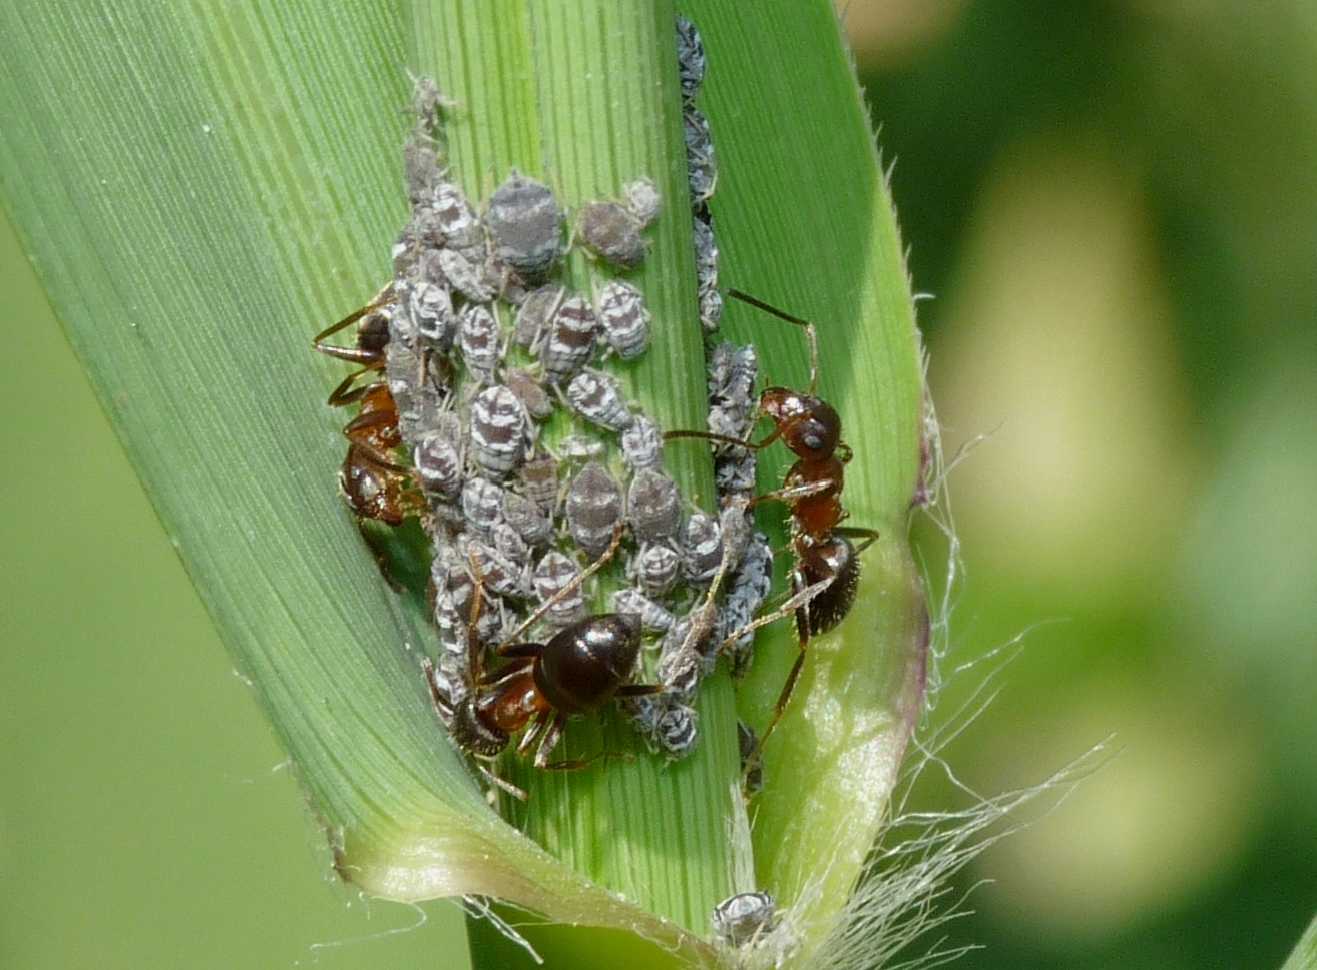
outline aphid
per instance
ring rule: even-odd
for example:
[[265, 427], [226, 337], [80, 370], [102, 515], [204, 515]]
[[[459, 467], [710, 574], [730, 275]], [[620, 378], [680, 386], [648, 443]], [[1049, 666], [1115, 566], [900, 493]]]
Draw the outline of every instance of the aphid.
[[644, 176], [623, 185], [622, 194], [625, 206], [645, 228], [656, 220], [661, 210], [662, 201], [661, 196], [653, 181]]
[[716, 331], [719, 327], [724, 308], [724, 300], [719, 290], [715, 287], [702, 287], [699, 291], [699, 316], [703, 327], [706, 332]]
[[482, 385], [492, 384], [495, 380], [495, 371], [502, 355], [500, 327], [496, 318], [489, 308], [481, 304], [471, 303], [464, 307], [459, 316], [459, 345], [469, 377]]
[[706, 671], [704, 658], [693, 641], [692, 634], [695, 625], [693, 616], [688, 615], [681, 618], [666, 632], [661, 643], [657, 675], [672, 700], [683, 702], [693, 699], [700, 680]]
[[620, 442], [623, 462], [634, 472], [647, 468], [660, 468], [662, 463], [663, 438], [661, 429], [651, 417], [642, 413], [634, 413], [631, 425], [621, 433]]
[[556, 510], [559, 492], [558, 477], [558, 459], [546, 452], [540, 452], [525, 460], [518, 472], [522, 484], [523, 494], [546, 515], [552, 515]]
[[748, 671], [752, 657], [753, 633], [744, 633], [729, 641], [736, 631], [740, 631], [751, 623], [767, 598], [771, 589], [772, 577], [773, 551], [764, 533], [756, 532], [749, 543], [737, 571], [733, 576], [724, 602], [720, 620], [719, 637], [724, 640], [724, 649], [730, 652], [733, 677], [742, 677]]
[[528, 545], [537, 547], [546, 545], [552, 540], [552, 523], [532, 498], [523, 496], [504, 489], [503, 498], [503, 519], [512, 530]]
[[657, 720], [654, 730], [654, 739], [658, 745], [671, 759], [676, 760], [686, 757], [693, 751], [698, 739], [698, 712], [692, 707], [683, 703], [675, 702], [670, 705], [666, 705]]
[[522, 403], [510, 389], [502, 385], [492, 385], [481, 390], [472, 401], [470, 425], [470, 453], [477, 465], [488, 474], [496, 478], [504, 477], [518, 465], [530, 442], [532, 433], [530, 420]]
[[464, 548], [477, 574], [472, 576], [473, 580], [481, 584], [483, 588], [501, 597], [528, 600], [534, 595], [531, 574], [528, 566], [520, 566], [489, 545], [476, 539], [465, 538]]
[[650, 316], [639, 290], [623, 280], [610, 280], [601, 289], [596, 299], [597, 315], [605, 340], [621, 360], [632, 360], [642, 355], [648, 347]]
[[697, 207], [708, 201], [715, 192], [717, 179], [716, 160], [710, 127], [706, 116], [698, 109], [688, 103], [683, 111], [684, 133], [692, 204]]
[[497, 521], [491, 530], [494, 549], [516, 566], [524, 568], [529, 565], [531, 558], [531, 547], [510, 524], [505, 521]]
[[695, 25], [685, 17], [678, 15], [676, 19], [677, 51], [680, 80], [683, 97], [689, 101], [696, 97], [703, 81], [706, 70], [706, 55], [701, 36]]
[[559, 303], [538, 344], [538, 353], [549, 383], [557, 385], [572, 375], [594, 354], [597, 320], [588, 302], [580, 296], [567, 296]]
[[520, 400], [532, 419], [544, 420], [551, 416], [554, 410], [553, 403], [548, 394], [529, 371], [523, 368], [508, 368], [504, 374], [504, 383]]
[[566, 296], [566, 290], [560, 285], [545, 285], [530, 292], [519, 307], [514, 328], [514, 343], [524, 348], [530, 348], [538, 343], [550, 324]]
[[[791, 514], [791, 545], [794, 561], [790, 576], [800, 648], [771, 718], [760, 739], [762, 744], [780, 720], [800, 675], [811, 637], [834, 628], [846, 615], [854, 602], [859, 576], [859, 555], [879, 536], [874, 530], [839, 527], [844, 514], [841, 502], [844, 480], [844, 464], [852, 455], [841, 439], [841, 418], [833, 407], [815, 395], [818, 373], [817, 336], [813, 325], [735, 289], [728, 294], [805, 330], [810, 347], [810, 393], [772, 386], [761, 392], [756, 412], [772, 419], [775, 428], [762, 442], [743, 442], [707, 432], [670, 432], [667, 437], [703, 437], [757, 450], [781, 439], [798, 458], [788, 472], [781, 489], [755, 497], [752, 504], [770, 500], [785, 502]], [[857, 549], [847, 536], [855, 536], [864, 540]]]
[[588, 202], [579, 212], [577, 226], [577, 237], [588, 251], [620, 269], [629, 270], [640, 266], [649, 251], [650, 240], [642, 234], [645, 225], [626, 205], [613, 201]]
[[632, 478], [627, 494], [626, 513], [627, 520], [637, 541], [641, 543], [651, 543], [674, 538], [680, 526], [682, 510], [680, 492], [675, 481], [664, 472], [647, 468], [636, 472]]
[[595, 460], [585, 464], [573, 479], [565, 500], [565, 516], [569, 533], [578, 546], [592, 559], [599, 558], [607, 548], [622, 515], [623, 498], [621, 488], [604, 467]]
[[451, 182], [441, 182], [436, 186], [431, 205], [440, 237], [434, 240], [435, 244], [454, 250], [467, 252], [483, 250], [484, 244], [482, 227], [474, 209], [460, 188]]
[[569, 404], [582, 417], [603, 428], [614, 431], [622, 431], [629, 427], [634, 419], [621, 394], [620, 383], [611, 375], [594, 369], [586, 368], [576, 375], [567, 386], [566, 397]]
[[643, 544], [628, 566], [628, 574], [639, 586], [644, 593], [651, 597], [662, 597], [670, 591], [678, 578], [681, 560], [679, 554], [671, 547], [662, 543]]
[[550, 550], [541, 558], [534, 571], [533, 582], [536, 594], [542, 606], [549, 604], [543, 620], [553, 628], [564, 628], [583, 619], [585, 615], [584, 594], [578, 583], [581, 571], [571, 559], [556, 550]]
[[488, 303], [494, 298], [495, 288], [485, 276], [485, 258], [484, 253], [445, 248], [438, 251], [436, 260], [445, 278], [451, 287], [472, 303]]
[[688, 583], [698, 587], [707, 587], [718, 573], [723, 561], [723, 551], [722, 531], [717, 520], [702, 512], [697, 512], [688, 519], [683, 536], [683, 572]]
[[702, 218], [697, 216], [693, 221], [693, 235], [698, 284], [700, 289], [717, 288], [719, 269], [719, 254], [711, 218]]
[[615, 612], [636, 614], [640, 617], [642, 628], [645, 632], [667, 632], [676, 621], [675, 615], [665, 607], [653, 601], [638, 589], [627, 588], [614, 592], [612, 603]]
[[469, 529], [487, 541], [492, 540], [494, 527], [502, 521], [504, 498], [504, 489], [483, 476], [475, 475], [466, 479], [461, 496], [463, 514]]
[[[407, 288], [407, 307], [419, 336], [429, 348], [441, 353], [447, 353], [453, 345], [458, 326], [450, 291], [441, 284], [422, 279], [414, 282]], [[422, 258], [422, 266], [431, 254], [427, 253]]]
[[759, 793], [763, 787], [763, 776], [762, 761], [756, 757], [759, 743], [757, 736], [751, 727], [743, 721], [738, 720], [737, 724], [738, 746], [741, 759], [744, 791], [749, 798]]
[[413, 450], [413, 464], [423, 490], [428, 497], [450, 503], [458, 499], [462, 490], [463, 465], [460, 444], [460, 428], [455, 415], [450, 414], [451, 420], [442, 422], [439, 426], [421, 433]]
[[532, 278], [541, 277], [549, 272], [562, 254], [563, 215], [551, 190], [542, 183], [522, 175], [514, 169], [489, 200], [485, 221], [498, 259], [520, 273]]
[[773, 930], [777, 920], [776, 903], [772, 896], [764, 892], [748, 892], [735, 894], [714, 907], [712, 918], [712, 925], [715, 936], [726, 945], [733, 947], [741, 947], [751, 943]]

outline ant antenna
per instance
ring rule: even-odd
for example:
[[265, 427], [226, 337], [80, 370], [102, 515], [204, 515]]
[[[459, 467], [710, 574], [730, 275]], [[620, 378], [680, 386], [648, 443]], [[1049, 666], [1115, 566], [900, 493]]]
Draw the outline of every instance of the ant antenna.
[[727, 295], [732, 297], [777, 317], [782, 320], [805, 328], [810, 347], [810, 380], [809, 395], [814, 396], [817, 390], [817, 379], [819, 367], [819, 355], [815, 325], [806, 320], [788, 313], [768, 303], [734, 288], [730, 288]]

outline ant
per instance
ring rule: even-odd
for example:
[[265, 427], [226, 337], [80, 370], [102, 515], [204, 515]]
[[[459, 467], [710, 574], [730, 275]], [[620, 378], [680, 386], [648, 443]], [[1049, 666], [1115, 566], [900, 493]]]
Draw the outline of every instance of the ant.
[[[392, 526], [400, 525], [413, 504], [407, 488], [411, 471], [393, 461], [393, 453], [402, 443], [397, 405], [386, 381], [378, 380], [358, 387], [355, 382], [364, 374], [381, 371], [385, 367], [393, 289], [389, 283], [367, 304], [315, 336], [314, 349], [331, 357], [363, 365], [361, 369], [347, 376], [332, 392], [327, 403], [334, 408], [360, 402], [359, 413], [342, 430], [350, 443], [340, 474], [340, 486], [353, 512], [361, 519], [376, 519]], [[358, 322], [356, 346], [346, 347], [328, 343], [327, 338]]]
[[585, 617], [558, 632], [543, 643], [515, 641], [560, 598], [569, 594], [615, 553], [623, 533], [619, 525], [607, 552], [523, 622], [493, 653], [512, 662], [492, 672], [483, 670], [483, 653], [475, 631], [484, 598], [478, 563], [473, 559], [474, 584], [468, 631], [468, 683], [454, 690], [438, 676], [435, 664], [427, 658], [421, 662], [434, 706], [459, 750], [478, 758], [491, 759], [503, 752], [515, 732], [526, 730], [515, 749], [519, 755], [534, 749], [533, 765], [546, 770], [580, 770], [596, 759], [549, 762], [549, 756], [563, 735], [567, 718], [596, 712], [615, 697], [633, 697], [661, 692], [661, 686], [626, 683], [640, 653], [641, 625], [637, 615], [613, 613]]
[[[754, 417], [767, 416], [775, 427], [762, 441], [755, 442], [704, 431], [675, 431], [665, 434], [666, 439], [693, 437], [733, 444], [758, 451], [780, 439], [797, 457], [779, 489], [755, 497], [748, 505], [777, 500], [787, 505], [791, 515], [790, 540], [794, 561], [790, 574], [792, 596], [778, 611], [733, 634], [732, 639], [794, 610], [800, 650], [780, 694], [769, 723], [759, 737], [755, 757], [783, 715], [800, 677], [811, 636], [829, 632], [845, 618], [854, 603], [859, 579], [859, 556], [880, 536], [875, 530], [840, 526], [846, 515], [841, 502], [844, 483], [844, 466], [852, 457], [851, 449], [841, 440], [841, 419], [836, 409], [816, 395], [819, 366], [817, 334], [813, 324], [738, 290], [730, 288], [728, 295], [805, 330], [810, 348], [810, 381], [808, 393], [778, 386], [765, 388], [759, 396]], [[850, 538], [863, 539], [857, 547]]]

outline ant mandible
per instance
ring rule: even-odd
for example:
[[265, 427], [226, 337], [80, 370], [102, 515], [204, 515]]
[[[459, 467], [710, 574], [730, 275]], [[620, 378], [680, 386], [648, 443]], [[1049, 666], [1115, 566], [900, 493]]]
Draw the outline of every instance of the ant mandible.
[[[758, 751], [783, 716], [800, 676], [811, 637], [831, 630], [845, 618], [854, 603], [859, 577], [859, 557], [880, 535], [872, 529], [841, 527], [845, 514], [841, 501], [844, 484], [844, 466], [853, 457], [850, 448], [841, 440], [842, 420], [834, 407], [816, 395], [820, 360], [815, 325], [738, 290], [730, 288], [728, 295], [805, 330], [810, 348], [810, 381], [808, 393], [775, 385], [761, 391], [754, 417], [767, 416], [775, 427], [762, 441], [755, 442], [702, 431], [672, 431], [665, 438], [693, 437], [729, 443], [758, 451], [780, 439], [798, 458], [786, 474], [781, 488], [755, 497], [749, 505], [775, 500], [786, 504], [791, 514], [790, 539], [794, 561], [790, 575], [792, 597], [780, 610], [735, 633], [727, 642], [794, 610], [800, 650], [778, 698], [770, 722], [758, 738]], [[863, 539], [857, 548], [850, 538]]]

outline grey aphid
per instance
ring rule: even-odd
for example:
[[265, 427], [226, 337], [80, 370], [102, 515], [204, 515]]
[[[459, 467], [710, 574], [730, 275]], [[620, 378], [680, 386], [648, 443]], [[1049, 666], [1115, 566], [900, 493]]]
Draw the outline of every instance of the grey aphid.
[[621, 488], [604, 467], [595, 460], [585, 464], [573, 479], [565, 500], [565, 516], [569, 533], [578, 546], [592, 559], [597, 558], [608, 548], [617, 525], [621, 521], [623, 500]]
[[559, 492], [558, 477], [558, 459], [546, 452], [541, 452], [527, 459], [519, 470], [523, 494], [529, 500], [546, 515], [552, 515], [556, 510]]
[[425, 378], [426, 364], [424, 355], [419, 346], [415, 325], [408, 313], [392, 313], [389, 318], [390, 339], [385, 349], [385, 377], [399, 415], [400, 430], [406, 438], [414, 438], [420, 429], [422, 410], [422, 388]]
[[481, 390], [472, 401], [470, 425], [470, 454], [478, 466], [493, 477], [500, 478], [511, 472], [522, 459], [530, 441], [530, 419], [522, 403], [510, 389], [501, 385], [492, 385]]
[[489, 308], [483, 305], [474, 303], [464, 306], [459, 316], [459, 347], [470, 378], [482, 385], [494, 383], [496, 370], [502, 354], [500, 327], [497, 320]]
[[695, 25], [685, 17], [678, 15], [676, 19], [676, 42], [680, 80], [683, 97], [688, 100], [693, 99], [697, 95], [704, 78], [707, 64], [705, 51], [701, 36]]
[[556, 447], [557, 452], [563, 460], [584, 462], [601, 457], [605, 451], [605, 445], [597, 439], [586, 435], [568, 435], [559, 441]]
[[638, 585], [645, 594], [651, 597], [661, 597], [668, 593], [676, 582], [680, 567], [680, 556], [674, 549], [664, 543], [642, 544], [628, 566], [628, 574]]
[[776, 903], [772, 896], [764, 892], [747, 892], [734, 895], [715, 906], [712, 916], [712, 925], [715, 936], [728, 946], [739, 947], [746, 945], [772, 930], [776, 922]]
[[688, 104], [683, 111], [684, 133], [692, 204], [697, 207], [711, 198], [716, 189], [717, 175], [716, 161], [710, 127], [706, 116], [698, 109]]
[[545, 185], [514, 170], [489, 199], [486, 222], [497, 258], [515, 270], [530, 277], [541, 277], [550, 271], [562, 253], [563, 214], [551, 190]]
[[694, 749], [698, 739], [698, 713], [693, 707], [682, 703], [674, 703], [667, 707], [658, 718], [654, 731], [654, 738], [660, 748], [673, 760], [681, 759], [689, 755]]
[[533, 499], [505, 490], [503, 497], [503, 519], [526, 544], [537, 547], [547, 545], [552, 539], [552, 523]]
[[561, 384], [593, 356], [598, 321], [589, 302], [580, 296], [567, 296], [559, 303], [538, 344], [538, 354], [544, 369], [546, 380], [553, 384]]
[[633, 417], [622, 397], [619, 383], [613, 376], [587, 367], [573, 378], [566, 390], [566, 397], [570, 406], [585, 419], [608, 430], [623, 431], [631, 425]]
[[634, 413], [631, 425], [621, 433], [620, 440], [623, 462], [634, 472], [644, 468], [658, 468], [662, 465], [663, 442], [662, 432], [655, 420], [643, 413]]
[[637, 288], [622, 280], [610, 280], [600, 290], [596, 299], [597, 316], [606, 342], [622, 360], [631, 360], [643, 355], [648, 346], [650, 315], [644, 303], [643, 296]]
[[578, 214], [577, 237], [587, 250], [611, 264], [622, 269], [633, 269], [641, 264], [648, 252], [650, 241], [642, 233], [645, 225], [625, 206], [615, 201], [596, 201], [584, 205]]
[[414, 205], [433, 197], [433, 192], [441, 177], [440, 168], [440, 153], [432, 140], [423, 134], [414, 133], [404, 144], [403, 154], [404, 160], [404, 176], [409, 198]]
[[511, 562], [520, 567], [525, 568], [531, 562], [531, 547], [507, 521], [498, 521], [492, 529], [492, 539], [494, 548]]
[[472, 303], [488, 303], [493, 299], [495, 290], [486, 278], [485, 271], [484, 254], [479, 252], [477, 260], [469, 258], [470, 252], [446, 248], [438, 251], [437, 260], [445, 278], [451, 287]]
[[623, 185], [622, 196], [626, 207], [645, 228], [651, 225], [657, 218], [661, 210], [662, 201], [661, 195], [653, 181], [644, 176]]
[[566, 295], [565, 289], [561, 286], [551, 284], [540, 287], [530, 292], [520, 306], [517, 313], [514, 331], [514, 343], [524, 348], [529, 348], [539, 343], [542, 334], [546, 332], [549, 325]]
[[438, 231], [442, 234], [441, 243], [449, 249], [468, 251], [483, 249], [483, 231], [475, 211], [460, 188], [451, 182], [441, 182], [435, 188], [431, 205], [434, 212]]
[[663, 637], [660, 648], [660, 657], [656, 673], [668, 697], [679, 702], [692, 700], [704, 672], [704, 664], [701, 656], [696, 650], [687, 648], [685, 644], [690, 634], [692, 623], [690, 617], [683, 617], [676, 622]]
[[[772, 580], [773, 552], [765, 533], [755, 531], [743, 555], [739, 567], [732, 577], [719, 619], [719, 641], [727, 638], [753, 621], [770, 592]], [[752, 658], [753, 634], [745, 634], [729, 646], [733, 676], [740, 677], [748, 671]]]
[[489, 545], [476, 539], [467, 538], [464, 543], [464, 550], [473, 568], [478, 570], [482, 589], [497, 596], [516, 599], [530, 599], [533, 595], [529, 568], [515, 563]]
[[723, 558], [722, 532], [717, 520], [702, 512], [697, 512], [688, 519], [683, 536], [683, 548], [684, 554], [683, 569], [687, 582], [700, 587], [708, 586], [718, 572]]
[[[574, 562], [560, 552], [549, 550], [535, 567], [533, 581], [537, 597], [541, 605], [547, 602], [557, 593], [571, 584], [579, 575], [580, 571]], [[579, 585], [550, 606], [543, 620], [550, 626], [560, 629], [585, 618], [584, 593]]]
[[525, 300], [532, 288], [523, 274], [504, 263], [492, 251], [487, 254], [484, 269], [485, 282], [500, 299], [514, 306], [520, 306]]
[[627, 494], [627, 520], [637, 541], [643, 543], [671, 539], [676, 535], [681, 523], [681, 495], [675, 481], [664, 472], [649, 468], [636, 472], [632, 478]]
[[450, 292], [441, 284], [420, 280], [408, 288], [408, 307], [421, 339], [431, 348], [445, 354], [452, 347], [457, 327], [457, 318], [454, 311]]
[[667, 632], [676, 621], [675, 615], [665, 607], [649, 598], [638, 589], [627, 588], [614, 592], [612, 601], [614, 612], [635, 614], [640, 617], [643, 630], [650, 632]]
[[504, 383], [521, 401], [530, 416], [535, 419], [544, 420], [552, 415], [554, 408], [553, 402], [546, 391], [529, 371], [523, 368], [508, 368], [504, 374]]
[[715, 288], [702, 288], [699, 292], [699, 315], [703, 329], [707, 332], [716, 331], [719, 327], [724, 308], [724, 300], [720, 291]]
[[711, 214], [702, 213], [693, 220], [693, 235], [698, 284], [701, 288], [718, 286], [719, 254]]
[[494, 527], [502, 520], [504, 490], [498, 485], [483, 476], [475, 475], [466, 479], [462, 491], [462, 509], [468, 529], [487, 541], [492, 541]]
[[459, 440], [447, 429], [437, 428], [421, 432], [413, 452], [413, 462], [422, 488], [427, 496], [446, 502], [455, 502], [462, 490], [462, 459]]

